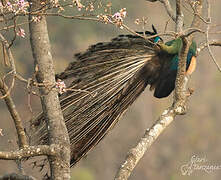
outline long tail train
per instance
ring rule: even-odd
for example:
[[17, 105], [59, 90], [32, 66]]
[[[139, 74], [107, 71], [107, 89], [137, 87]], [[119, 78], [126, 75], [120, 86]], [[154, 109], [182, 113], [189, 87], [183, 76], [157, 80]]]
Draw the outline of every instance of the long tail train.
[[[69, 65], [63, 73], [57, 75], [57, 78], [70, 82], [70, 88], [75, 89], [80, 91], [69, 91], [61, 95], [60, 100], [61, 106], [71, 142], [71, 166], [77, 162], [84, 156], [109, 132], [118, 121], [120, 117], [145, 89], [147, 85], [150, 85], [150, 90], [155, 89], [155, 96], [160, 98], [168, 96], [171, 92], [175, 83], [176, 71], [168, 71], [170, 64], [168, 60], [172, 59], [172, 55], [156, 51], [154, 44], [140, 37], [132, 35], [121, 35], [109, 42], [96, 44], [92, 46], [84, 53], [75, 55], [76, 60]], [[42, 112], [34, 121], [35, 130], [31, 139], [32, 144], [46, 144], [48, 141], [46, 127], [43, 114]], [[170, 80], [165, 80], [164, 76], [171, 76]], [[151, 34], [149, 31], [145, 34]], [[154, 38], [150, 41], [154, 42]], [[166, 83], [168, 85], [162, 85]]]

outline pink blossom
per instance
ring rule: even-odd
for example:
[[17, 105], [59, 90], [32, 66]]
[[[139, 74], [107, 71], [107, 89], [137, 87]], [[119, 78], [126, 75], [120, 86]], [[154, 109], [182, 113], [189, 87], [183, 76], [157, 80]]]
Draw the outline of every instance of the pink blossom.
[[114, 23], [119, 27], [122, 29], [123, 29], [123, 20], [126, 16], [126, 8], [121, 9], [118, 13], [117, 11], [112, 17], [113, 19], [113, 23]]
[[6, 7], [9, 11], [13, 11], [13, 7], [11, 3], [9, 2], [7, 2]]
[[112, 17], [118, 21], [123, 21], [123, 20], [126, 16], [126, 12], [127, 14], [126, 9], [127, 8], [125, 8], [121, 9], [118, 13], [117, 11]]
[[62, 94], [67, 91], [66, 88], [66, 84], [64, 83], [65, 82], [60, 79], [58, 79], [56, 83], [56, 87], [58, 90], [59, 94]]
[[25, 2], [25, 0], [17, 0], [17, 3], [14, 5], [17, 6], [18, 10], [25, 11], [28, 6], [29, 6], [28, 2]]
[[33, 22], [37, 22], [36, 23], [41, 21], [41, 16], [33, 16], [32, 19]]
[[83, 4], [81, 4], [80, 0], [74, 0], [74, 3], [77, 7], [79, 12], [80, 10], [81, 12], [81, 9], [85, 7]]
[[24, 29], [20, 28], [19, 28], [17, 32], [17, 35], [23, 38], [25, 38], [25, 33]]
[[120, 21], [124, 19], [122, 17], [120, 13], [121, 12], [116, 12], [118, 13], [115, 13], [112, 17], [116, 19], [116, 20], [120, 20]]
[[120, 10], [121, 17], [124, 18], [126, 17], [127, 11], [126, 13], [126, 8], [124, 8]]
[[17, 3], [17, 4], [19, 8], [23, 8], [25, 5], [26, 4], [24, 0], [19, 0]]

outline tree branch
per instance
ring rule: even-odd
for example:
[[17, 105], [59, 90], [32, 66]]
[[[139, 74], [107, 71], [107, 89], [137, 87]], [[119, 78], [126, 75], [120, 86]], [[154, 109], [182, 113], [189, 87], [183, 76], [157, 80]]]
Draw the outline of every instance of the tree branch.
[[4, 151], [0, 151], [0, 159], [5, 160], [17, 160], [21, 159], [26, 158], [37, 156], [47, 155], [52, 156], [57, 156], [62, 150], [63, 149], [59, 146], [54, 144], [49, 145], [51, 146], [46, 145], [30, 146], [28, 146], [24, 148], [17, 150], [9, 152]]
[[176, 32], [180, 33], [181, 31], [182, 33], [183, 23], [184, 25], [183, 20], [184, 16], [182, 11], [181, 8], [181, 0], [176, 0]]
[[164, 6], [167, 12], [167, 13], [171, 18], [175, 23], [176, 21], [176, 17], [175, 13], [172, 8], [170, 3], [169, 0], [158, 0], [162, 3], [163, 3]]
[[216, 60], [214, 55], [210, 47], [209, 42], [209, 31], [211, 22], [211, 18], [210, 11], [211, 11], [210, 9], [210, 5], [209, 0], [207, 0], [207, 11], [208, 15], [207, 20], [208, 21], [207, 25], [206, 36], [207, 48], [210, 55], [217, 68], [219, 72], [221, 72], [221, 68]]
[[139, 141], [137, 145], [133, 148], [128, 151], [130, 152], [128, 152], [124, 162], [121, 166], [116, 174], [115, 179], [116, 180], [124, 180], [128, 179], [134, 168], [135, 168], [139, 161], [143, 156], [146, 151], [150, 148], [153, 143], [157, 138], [174, 119], [175, 115], [176, 115], [174, 109], [173, 111], [172, 107], [164, 111], [159, 118], [154, 124], [151, 128], [146, 130], [143, 136]]
[[[13, 71], [9, 72], [13, 74], [13, 76], [11, 84], [7, 90], [2, 97], [1, 95], [0, 98], [1, 99], [2, 99], [6, 97], [10, 94], [11, 91], [14, 86], [16, 73], [16, 69], [15, 62], [14, 58], [10, 49], [10, 45], [9, 44], [2, 34], [0, 32], [0, 37], [4, 47], [3, 48], [5, 47], [6, 49], [7, 55], [9, 59], [10, 65], [10, 67], [13, 69], [11, 70]], [[4, 81], [4, 78], [3, 79]]]
[[[12, 118], [13, 118], [17, 133], [18, 137], [18, 143], [20, 148], [23, 148], [28, 145], [27, 139], [25, 133], [21, 118], [19, 114], [16, 109], [15, 105], [9, 93], [4, 99], [10, 113]], [[3, 96], [8, 93], [8, 89], [6, 85], [2, 79], [0, 77], [0, 91], [2, 92]]]
[[[143, 136], [139, 141], [137, 145], [129, 151], [126, 157], [124, 162], [119, 169], [115, 176], [115, 180], [124, 180], [128, 179], [128, 178], [139, 161], [143, 156], [146, 151], [150, 148], [153, 143], [158, 137], [166, 128], [168, 126], [172, 123], [176, 115], [183, 115], [186, 111], [186, 102], [189, 95], [187, 92], [187, 85], [189, 77], [186, 74], [186, 62], [188, 50], [190, 45], [192, 41], [192, 34], [188, 38], [184, 35], [180, 37], [183, 39], [183, 46], [179, 55], [179, 59], [178, 70], [175, 87], [175, 92], [173, 104], [172, 103], [171, 107], [164, 111], [158, 119], [151, 128], [146, 130]], [[180, 7], [177, 7], [177, 28], [176, 26], [177, 31], [182, 33], [183, 20], [182, 13]], [[180, 0], [177, 0], [177, 5], [180, 6]], [[195, 24], [198, 20], [195, 20]], [[198, 12], [201, 14], [201, 11]]]
[[208, 44], [210, 45], [208, 46], [221, 46], [221, 41], [217, 40], [212, 40], [214, 41], [204, 42], [206, 43], [201, 43], [201, 45], [199, 46], [197, 50], [198, 52], [199, 53], [206, 48], [207, 48]]
[[169, 0], [147, 0], [145, 1], [153, 2], [157, 2], [157, 1], [161, 2], [164, 6], [167, 12], [167, 13], [174, 22], [176, 22], [176, 17], [175, 13], [172, 8], [170, 3]]
[[[62, 146], [62, 152], [60, 152], [58, 156], [49, 156], [49, 160], [51, 172], [51, 179], [70, 179], [70, 143], [68, 133], [64, 121], [57, 92], [50, 88], [44, 87], [40, 87], [41, 99], [42, 106], [46, 121], [49, 139], [49, 144], [56, 144]], [[55, 75], [48, 34], [46, 18], [45, 16], [41, 16], [40, 22], [32, 22], [29, 24], [30, 34], [30, 41], [35, 64], [35, 68], [37, 69], [36, 76], [38, 83], [44, 83], [48, 84], [55, 85]], [[41, 7], [41, 3], [36, 0], [31, 0], [30, 12]], [[33, 17], [31, 14], [29, 18], [30, 21]]]

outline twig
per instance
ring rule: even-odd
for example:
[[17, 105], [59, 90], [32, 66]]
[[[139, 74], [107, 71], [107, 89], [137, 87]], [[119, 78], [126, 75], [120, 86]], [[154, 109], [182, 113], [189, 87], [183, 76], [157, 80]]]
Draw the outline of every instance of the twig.
[[187, 10], [189, 9], [185, 6], [184, 6], [189, 13], [191, 13], [196, 17], [197, 17], [205, 23], [207, 24], [208, 23], [206, 19], [203, 17], [202, 16], [202, 15], [198, 13], [199, 11], [199, 6], [195, 6], [196, 3], [202, 3], [199, 1], [188, 1], [188, 3], [192, 9], [193, 11], [194, 12]]
[[14, 18], [14, 25], [13, 29], [14, 35], [13, 39], [12, 39], [10, 44], [8, 45], [8, 49], [10, 49], [10, 48], [13, 44], [16, 39], [17, 35], [16, 34], [16, 26], [17, 28], [16, 22], [16, 18]]
[[208, 51], [211, 57], [217, 68], [219, 72], [221, 72], [221, 68], [215, 58], [215, 56], [214, 56], [209, 44], [209, 32], [211, 20], [210, 11], [210, 5], [209, 0], [207, 0], [207, 7], [208, 17], [207, 19], [209, 23], [207, 25], [206, 35], [206, 39]]
[[169, 1], [167, 0], [158, 0], [162, 3], [163, 3], [164, 6], [167, 12], [167, 13], [171, 18], [174, 22], [176, 22], [176, 18], [175, 13], [172, 8]]
[[11, 84], [7, 91], [4, 95], [0, 97], [0, 99], [7, 97], [10, 93], [12, 89], [14, 86], [15, 78], [16, 74], [16, 70], [15, 61], [11, 51], [9, 47], [10, 47], [9, 44], [2, 34], [0, 32], [0, 37], [2, 42], [4, 45], [6, 49], [7, 54], [9, 58], [9, 60], [12, 70], [11, 72], [13, 73], [13, 76]]
[[[143, 36], [143, 35], [138, 33], [127, 26], [128, 25], [122, 24], [123, 28], [124, 28], [129, 32], [143, 38], [147, 40], [158, 36], [169, 36], [176, 37], [177, 35], [174, 31], [170, 31], [163, 33], [159, 33], [155, 35], [150, 36], [146, 37], [148, 36]], [[154, 43], [152, 42], [150, 41], [150, 43]]]
[[41, 13], [37, 15], [52, 16], [57, 16], [67, 19], [71, 19], [84, 20], [99, 21], [101, 20], [99, 19], [95, 17], [96, 18], [90, 17], [88, 17], [80, 15], [78, 16], [79, 15], [74, 16], [70, 16], [59, 13]]
[[205, 31], [201, 30], [203, 29], [195, 28], [191, 28], [193, 27], [189, 28], [188, 28], [183, 31], [183, 35], [184, 33], [186, 37], [190, 36], [191, 34], [196, 33], [196, 32], [205, 34]]
[[166, 31], [170, 20], [169, 18], [166, 22], [164, 30], [165, 33]]
[[203, 43], [201, 43], [201, 44], [197, 49], [198, 53], [199, 53], [203, 50], [208, 47], [208, 43], [210, 47], [211, 46], [221, 46], [221, 41], [215, 40], [212, 41]]
[[203, 4], [202, 0], [199, 0], [194, 3], [197, 3], [194, 9], [194, 16], [191, 26], [193, 28], [200, 28], [201, 18], [200, 19], [202, 12]]
[[15, 62], [14, 59], [14, 58], [11, 51], [9, 47], [9, 44], [2, 34], [0, 32], [0, 38], [6, 48], [7, 52], [7, 54], [9, 58], [11, 64], [9, 64], [13, 67], [12, 68], [15, 72], [16, 73], [15, 63], [13, 62]]
[[[10, 86], [5, 93], [1, 96], [0, 95], [0, 99], [8, 98], [6, 97], [9, 96], [11, 92], [11, 90], [12, 90], [14, 86], [15, 80], [14, 76], [13, 75], [12, 81]], [[13, 72], [14, 72], [14, 71], [13, 70]], [[4, 79], [3, 80], [4, 82]]]

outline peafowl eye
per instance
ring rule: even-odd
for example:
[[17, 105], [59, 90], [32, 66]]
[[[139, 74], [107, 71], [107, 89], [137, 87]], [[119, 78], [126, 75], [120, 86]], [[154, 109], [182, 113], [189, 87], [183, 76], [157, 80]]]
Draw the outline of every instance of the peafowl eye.
[[[178, 54], [182, 47], [182, 40], [178, 38], [168, 42], [164, 43], [161, 37], [157, 37], [147, 40], [135, 35], [120, 35], [109, 42], [99, 43], [88, 48], [87, 52], [75, 54], [75, 59], [62, 73], [57, 75], [58, 79], [71, 81], [69, 88], [78, 89], [82, 91], [68, 91], [60, 96], [60, 103], [69, 135], [71, 144], [71, 165], [73, 165], [89, 152], [114, 126], [118, 121], [120, 117], [145, 89], [149, 84], [150, 90], [154, 90], [154, 96], [158, 98], [163, 98], [169, 96], [174, 89], [178, 65]], [[33, 144], [43, 144], [48, 142], [46, 127], [43, 112], [33, 121], [36, 128], [31, 140]], [[191, 73], [195, 67], [196, 42], [193, 42], [189, 50], [187, 60], [187, 72]], [[157, 32], [153, 25], [153, 32], [148, 31], [144, 32], [146, 36], [156, 35]], [[156, 44], [160, 45], [160, 50], [156, 50]], [[137, 33], [143, 34], [142, 31]]]

